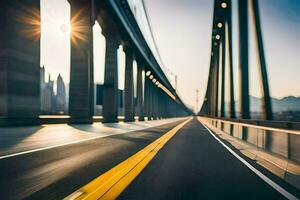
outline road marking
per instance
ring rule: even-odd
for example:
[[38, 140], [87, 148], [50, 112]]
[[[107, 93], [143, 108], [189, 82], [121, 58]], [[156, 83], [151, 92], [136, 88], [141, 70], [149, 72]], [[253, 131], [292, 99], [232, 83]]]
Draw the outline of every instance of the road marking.
[[189, 118], [189, 119], [181, 123], [147, 146], [126, 160], [114, 167], [110, 170], [101, 175], [70, 195], [63, 199], [65, 200], [90, 200], [99, 199], [116, 199], [135, 178], [147, 165], [154, 157], [159, 151], [179, 130], [193, 118]]
[[233, 155], [245, 165], [259, 177], [269, 185], [285, 197], [290, 200], [297, 200], [298, 198], [293, 195], [276, 183], [269, 178], [265, 175], [259, 171], [249, 163], [241, 157], [236, 153], [229, 147], [218, 138], [207, 126], [202, 123], [200, 119], [197, 120], [208, 130], [208, 132], [222, 145]]
[[[9, 158], [13, 157], [27, 154], [37, 152], [51, 149], [59, 147], [71, 145], [83, 142], [85, 142], [101, 138], [104, 138], [110, 136], [118, 135], [127, 133], [135, 131], [139, 131], [155, 127], [157, 126], [151, 126], [149, 127], [144, 127], [140, 129], [128, 131], [123, 132], [119, 133], [115, 133], [98, 136], [93, 137], [80, 140], [69, 142], [63, 143], [61, 144], [44, 147], [39, 148], [25, 151], [14, 153], [6, 155], [0, 156], [0, 160]], [[162, 125], [157, 125], [160, 126], [165, 124], [160, 124]], [[172, 123], [171, 121], [170, 123]]]

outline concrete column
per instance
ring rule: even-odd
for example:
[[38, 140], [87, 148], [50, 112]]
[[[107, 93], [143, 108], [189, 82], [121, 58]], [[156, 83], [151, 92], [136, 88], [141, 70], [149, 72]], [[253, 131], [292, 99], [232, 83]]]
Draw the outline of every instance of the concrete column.
[[167, 94], [163, 95], [165, 96], [164, 99], [165, 99], [166, 111], [166, 117], [169, 118], [171, 117], [170, 111], [170, 107], [169, 98]]
[[169, 113], [169, 117], [172, 118], [174, 113], [173, 105], [172, 101], [168, 98], [168, 105]]
[[175, 108], [175, 117], [178, 117], [179, 115], [179, 106], [177, 102], [175, 101], [174, 100]]
[[248, 63], [249, 65], [248, 58], [248, 1], [238, 1], [239, 26], [239, 60], [240, 80], [241, 110], [241, 118], [245, 119], [249, 119], [250, 117], [249, 95], [249, 70]]
[[125, 121], [129, 122], [130, 121], [134, 121], [134, 91], [133, 72], [133, 53], [130, 47], [124, 47], [124, 50], [126, 54], [126, 58], [125, 75], [125, 84], [124, 95], [125, 103], [124, 101], [125, 113]]
[[165, 96], [166, 104], [167, 113], [167, 117], [170, 118], [171, 116], [170, 105], [169, 98], [166, 94]]
[[170, 118], [172, 114], [171, 113], [171, 106], [169, 98], [167, 96], [166, 100], [167, 104], [167, 117]]
[[154, 119], [158, 119], [158, 102], [159, 104], [158, 99], [158, 93], [157, 88], [155, 84], [153, 84], [153, 117]]
[[152, 110], [153, 106], [153, 97], [152, 84], [151, 80], [148, 80], [149, 93], [148, 100], [148, 119], [152, 119], [153, 115], [153, 108]]
[[264, 49], [262, 33], [260, 20], [259, 9], [258, 1], [256, 0], [251, 0], [250, 3], [250, 11], [253, 21], [255, 22], [254, 25], [256, 44], [257, 51], [259, 55], [259, 64], [260, 62], [259, 69], [260, 86], [262, 87], [261, 93], [262, 92], [263, 99], [262, 103], [261, 108], [263, 112], [263, 118], [267, 120], [273, 120], [273, 115], [271, 102], [269, 86], [268, 79], [266, 63], [266, 61], [264, 53]]
[[[40, 0], [7, 0], [5, 1], [1, 1], [0, 6], [0, 79], [0, 116], [10, 117], [15, 118], [22, 117], [34, 118], [38, 117], [40, 110]], [[33, 21], [28, 21], [29, 19]]]
[[149, 88], [149, 95], [148, 102], [149, 106], [148, 115], [148, 119], [152, 119], [153, 117], [153, 102], [154, 98], [153, 93], [153, 85], [151, 80], [148, 80]]
[[[221, 37], [222, 51], [222, 58], [221, 63], [222, 67], [221, 80], [221, 106], [220, 111], [221, 109], [220, 115], [221, 117], [225, 117], [225, 94], [226, 82], [225, 78], [226, 64], [226, 38], [225, 31], [223, 31], [223, 36]], [[224, 28], [225, 30], [225, 27]]]
[[175, 101], [174, 101], [170, 99], [170, 100], [172, 103], [172, 117], [176, 117], [177, 113], [177, 110]]
[[[203, 112], [200, 114], [206, 114], [204, 115], [212, 116], [213, 104], [213, 76], [214, 72], [213, 61], [215, 59], [211, 58], [210, 64], [209, 74], [207, 86], [206, 93], [204, 94], [206, 94], [203, 106], [202, 107], [203, 110], [200, 110]], [[212, 52], [212, 54], [211, 57], [215, 56]]]
[[145, 77], [145, 81], [144, 94], [144, 107], [143, 105], [144, 112], [144, 116], [148, 118], [149, 120], [149, 95], [150, 97], [149, 91], [150, 93], [149, 86], [149, 78], [147, 77]]
[[170, 98], [169, 102], [170, 100], [170, 107], [171, 113], [171, 117], [174, 117], [176, 113], [176, 111], [174, 103]]
[[236, 117], [235, 108], [234, 85], [233, 59], [233, 55], [232, 38], [232, 4], [230, 0], [228, 3], [228, 11], [227, 24], [228, 42], [229, 64], [230, 82], [229, 81], [230, 87], [230, 118], [234, 118]]
[[140, 122], [144, 120], [144, 105], [143, 94], [144, 90], [143, 85], [143, 77], [142, 73], [143, 69], [141, 65], [140, 67], [138, 62], [137, 71], [137, 110]]
[[162, 92], [162, 100], [164, 109], [163, 110], [162, 117], [164, 118], [168, 118], [168, 111], [167, 100], [166, 96], [164, 92]]
[[219, 108], [220, 110], [219, 103], [219, 98], [220, 100], [219, 91], [220, 91], [219, 84], [220, 68], [220, 49], [221, 47], [219, 42], [218, 50], [218, 54], [216, 64], [216, 102], [215, 106], [216, 104], [216, 108], [215, 112], [216, 110], [215, 116], [218, 117], [219, 117]]
[[[93, 66], [93, 38], [92, 27], [94, 22], [91, 17], [92, 9], [91, 1], [69, 0], [71, 7], [72, 30], [71, 41], [71, 69], [69, 99], [69, 114], [71, 117], [71, 123], [92, 123], [94, 100], [93, 93], [94, 95]], [[80, 19], [80, 25], [75, 21]]]
[[165, 96], [163, 91], [160, 92], [161, 96], [160, 94], [161, 98], [161, 106], [162, 104], [161, 116], [162, 118], [166, 118], [166, 113], [167, 115], [166, 111], [167, 113], [166, 107], [166, 103]]
[[212, 78], [210, 82], [211, 84], [210, 99], [210, 116], [213, 117], [215, 116], [215, 65], [212, 65]]
[[214, 86], [214, 111], [213, 115], [214, 117], [218, 117], [219, 113], [219, 68], [220, 50], [220, 45], [218, 44], [216, 52], [216, 56], [214, 56], [214, 82], [213, 80]]
[[158, 118], [161, 119], [162, 118], [163, 110], [164, 105], [163, 104], [161, 91], [158, 87]]
[[162, 108], [161, 111], [161, 118], [167, 118], [165, 117], [166, 113], [166, 106], [163, 92], [161, 90], [160, 94], [161, 108]]
[[151, 104], [151, 110], [152, 110], [151, 114], [152, 112], [151, 116], [153, 119], [154, 121], [156, 118], [156, 96], [155, 89], [152, 81], [151, 83], [151, 95], [152, 99]]
[[117, 122], [118, 110], [118, 59], [117, 50], [119, 46], [119, 41], [116, 30], [115, 31], [113, 27], [106, 27], [106, 28], [103, 32], [104, 35], [106, 39], [106, 44], [105, 67], [104, 87], [103, 94], [103, 122]]

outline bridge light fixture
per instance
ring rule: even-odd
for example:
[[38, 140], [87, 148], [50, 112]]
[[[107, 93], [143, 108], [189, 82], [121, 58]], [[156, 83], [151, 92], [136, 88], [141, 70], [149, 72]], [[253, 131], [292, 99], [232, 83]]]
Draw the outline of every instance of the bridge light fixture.
[[152, 75], [149, 76], [150, 80], [151, 80], [155, 77]]
[[218, 28], [222, 28], [223, 26], [223, 25], [220, 21], [217, 25]]
[[217, 34], [216, 37], [217, 41], [218, 40], [220, 39], [220, 35]]
[[154, 84], [156, 81], [155, 77], [152, 81]]
[[164, 85], [160, 84], [157, 86], [162, 90], [174, 100], [176, 100], [176, 98], [173, 94], [173, 93], [170, 92]]
[[227, 3], [223, 2], [222, 1], [221, 6], [223, 9], [227, 8]]
[[217, 46], [219, 44], [216, 42], [214, 42], [214, 46]]
[[147, 77], [151, 75], [151, 71], [150, 70], [146, 72], [146, 75]]

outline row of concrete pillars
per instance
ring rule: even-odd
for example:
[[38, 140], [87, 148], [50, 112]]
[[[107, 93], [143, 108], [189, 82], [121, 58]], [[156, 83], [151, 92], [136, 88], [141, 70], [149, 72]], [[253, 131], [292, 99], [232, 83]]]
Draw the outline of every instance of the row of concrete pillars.
[[[125, 121], [133, 121], [135, 116], [138, 116], [141, 121], [145, 118], [152, 119], [174, 117], [187, 114], [182, 105], [177, 100], [172, 98], [155, 83], [147, 77], [143, 80], [143, 71], [150, 71], [151, 67], [147, 65], [142, 56], [127, 35], [121, 30], [116, 22], [115, 17], [111, 15], [104, 2], [95, 3], [94, 1], [69, 0], [71, 8], [71, 23], [72, 27], [71, 40], [71, 62], [69, 96], [69, 114], [71, 118], [71, 123], [90, 123], [93, 121], [94, 109], [94, 81], [93, 56], [97, 55], [93, 50], [93, 36], [92, 27], [97, 19], [102, 28], [102, 32], [106, 39], [105, 68], [103, 95], [103, 122], [114, 122], [118, 120], [118, 60], [117, 49], [122, 43], [126, 56], [124, 101], [125, 112]], [[39, 89], [40, 79], [40, 0], [8, 0], [0, 3], [0, 24], [1, 28], [0, 37], [0, 116], [4, 116], [8, 118], [33, 118], [38, 117], [40, 106], [40, 94]], [[137, 62], [137, 113], [135, 113], [134, 102], [134, 89], [133, 64], [134, 58]], [[152, 72], [155, 77], [156, 73]]]
[[[212, 48], [210, 69], [205, 101], [202, 108], [201, 113], [215, 117], [224, 117], [237, 118], [236, 113], [234, 93], [235, 91], [234, 83], [233, 66], [232, 33], [232, 4], [231, 0], [216, 0], [214, 7], [213, 32], [212, 37]], [[248, 25], [249, 21], [248, 16], [248, 8], [254, 22], [255, 38], [255, 43], [259, 59], [259, 75], [262, 94], [263, 99], [261, 109], [262, 107], [263, 119], [272, 120], [273, 118], [268, 81], [262, 36], [259, 12], [258, 1], [256, 0], [247, 0], [243, 1], [238, 1], [239, 37], [239, 71], [240, 81], [239, 85], [240, 93], [240, 117], [244, 119], [250, 119], [249, 86], [249, 64]], [[229, 116], [226, 116], [225, 105], [225, 97], [226, 87], [229, 89], [230, 96], [229, 109]], [[226, 75], [226, 59], [228, 59], [229, 81], [225, 79]], [[228, 81], [229, 87], [227, 87], [227, 83]], [[219, 90], [221, 95], [219, 98]], [[250, 4], [250, 9], [248, 7]]]

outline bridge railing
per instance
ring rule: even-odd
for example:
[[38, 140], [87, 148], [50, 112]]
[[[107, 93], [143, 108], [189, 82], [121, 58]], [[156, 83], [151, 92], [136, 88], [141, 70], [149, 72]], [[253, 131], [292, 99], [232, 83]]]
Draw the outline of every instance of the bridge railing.
[[[280, 177], [296, 187], [300, 189], [300, 181], [299, 177], [300, 173], [300, 130], [290, 129], [297, 127], [298, 123], [293, 124], [285, 122], [274, 122], [270, 123], [267, 121], [243, 120], [239, 123], [238, 120], [233, 120], [220, 118], [200, 117], [201, 121], [223, 139], [227, 140], [232, 145], [243, 154], [256, 162], [270, 171], [274, 174]], [[276, 125], [275, 127], [270, 126], [270, 124]]]

